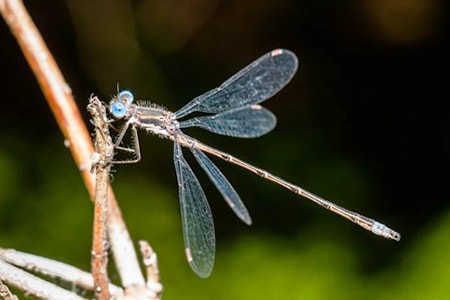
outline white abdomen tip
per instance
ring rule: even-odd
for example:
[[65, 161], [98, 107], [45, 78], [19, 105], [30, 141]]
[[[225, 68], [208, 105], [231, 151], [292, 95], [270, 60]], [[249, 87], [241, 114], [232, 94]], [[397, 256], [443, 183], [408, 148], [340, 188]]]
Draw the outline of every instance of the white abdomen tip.
[[397, 232], [393, 230], [381, 223], [377, 222], [375, 222], [372, 226], [371, 230], [374, 234], [390, 239], [397, 241], [398, 241], [401, 239], [401, 235]]

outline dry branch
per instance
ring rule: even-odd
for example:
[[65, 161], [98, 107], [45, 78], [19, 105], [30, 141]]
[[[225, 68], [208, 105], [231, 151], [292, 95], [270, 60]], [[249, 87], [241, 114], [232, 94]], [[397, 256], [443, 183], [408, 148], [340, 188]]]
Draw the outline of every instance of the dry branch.
[[96, 178], [95, 195], [94, 221], [92, 257], [92, 272], [94, 280], [96, 294], [99, 300], [108, 300], [110, 297], [108, 286], [109, 282], [107, 270], [108, 256], [108, 242], [107, 225], [108, 203], [108, 188], [111, 164], [110, 163], [114, 155], [114, 147], [110, 135], [107, 121], [106, 110], [97, 97], [92, 97], [87, 108], [92, 116], [92, 122], [95, 127], [95, 146], [96, 152], [94, 153], [96, 158], [93, 167]]

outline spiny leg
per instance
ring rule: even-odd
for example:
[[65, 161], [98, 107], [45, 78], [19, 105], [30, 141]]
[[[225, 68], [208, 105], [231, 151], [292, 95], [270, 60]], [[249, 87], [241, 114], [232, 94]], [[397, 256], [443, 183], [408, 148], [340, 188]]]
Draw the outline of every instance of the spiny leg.
[[[115, 160], [111, 161], [111, 163], [116, 164], [123, 164], [136, 163], [140, 161], [141, 159], [141, 154], [139, 140], [137, 130], [135, 125], [134, 124], [130, 125], [129, 121], [124, 125], [124, 127], [121, 131], [114, 144], [114, 148], [118, 150], [123, 151], [134, 154], [135, 158], [131, 159], [121, 160]], [[131, 131], [132, 147], [124, 147], [120, 146], [126, 133], [128, 130], [129, 127]]]

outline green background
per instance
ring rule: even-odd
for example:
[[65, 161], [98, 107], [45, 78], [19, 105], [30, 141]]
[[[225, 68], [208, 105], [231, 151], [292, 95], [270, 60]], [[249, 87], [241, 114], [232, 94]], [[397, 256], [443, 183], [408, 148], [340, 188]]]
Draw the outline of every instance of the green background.
[[[26, 2], [31, 14], [69, 83], [87, 124], [89, 117], [85, 109], [91, 92], [106, 101], [120, 88], [132, 90], [137, 98], [160, 104], [174, 111], [196, 96], [214, 87], [264, 53], [279, 47], [290, 49], [299, 56], [299, 69], [296, 76], [284, 90], [264, 104], [278, 116], [278, 126], [272, 133], [258, 139], [242, 140], [218, 136], [198, 130], [188, 132], [204, 142], [268, 170], [325, 198], [387, 224], [403, 235], [399, 243], [377, 237], [285, 190], [224, 162], [214, 160], [238, 191], [251, 213], [254, 225], [247, 227], [236, 218], [187, 151], [186, 156], [202, 182], [214, 215], [217, 239], [217, 256], [214, 270], [209, 280], [198, 279], [185, 261], [171, 142], [140, 132], [143, 160], [139, 164], [114, 167], [113, 185], [133, 239], [147, 239], [158, 253], [165, 299], [448, 299], [450, 295], [450, 212], [447, 193], [450, 131], [448, 114], [449, 76], [448, 17], [445, 0], [323, 1], [206, 1], [72, 1]], [[92, 205], [59, 130], [40, 90], [7, 26], [0, 22], [0, 65], [2, 110], [0, 124], [0, 248], [11, 248], [52, 258], [89, 270], [92, 220]], [[119, 281], [112, 267], [110, 276], [115, 283]]]

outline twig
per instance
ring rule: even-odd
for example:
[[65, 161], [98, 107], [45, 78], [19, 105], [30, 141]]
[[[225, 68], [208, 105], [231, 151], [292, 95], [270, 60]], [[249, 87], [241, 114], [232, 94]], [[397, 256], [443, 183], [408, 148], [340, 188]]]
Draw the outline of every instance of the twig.
[[[93, 278], [91, 274], [77, 268], [58, 261], [57, 261], [40, 256], [22, 252], [12, 249], [4, 249], [0, 248], [0, 260], [17, 267], [53, 278], [58, 278], [71, 283], [88, 291], [94, 291], [95, 289]], [[119, 299], [123, 293], [123, 289], [113, 284], [109, 284], [110, 293]]]
[[93, 147], [87, 130], [85, 127], [77, 107], [71, 94], [71, 89], [64, 79], [53, 57], [46, 46], [38, 31], [23, 5], [22, 1], [16, 0], [0, 0], [0, 10], [21, 48], [27, 61], [34, 73], [62, 131], [68, 142], [69, 147], [76, 162], [80, 169], [83, 178], [91, 195], [94, 196], [94, 180], [86, 166], [89, 166], [89, 157], [93, 151]]
[[18, 300], [18, 297], [13, 294], [9, 289], [3, 282], [0, 277], [0, 298], [4, 300]]
[[96, 186], [94, 220], [93, 242], [92, 257], [92, 272], [96, 288], [95, 291], [99, 300], [108, 300], [110, 297], [108, 286], [109, 281], [107, 273], [107, 269], [108, 255], [107, 251], [108, 239], [106, 224], [107, 224], [108, 200], [108, 195], [109, 173], [111, 165], [110, 163], [114, 155], [114, 147], [109, 132], [105, 108], [97, 97], [91, 97], [90, 102], [87, 108], [92, 117], [92, 122], [95, 127], [95, 139], [96, 157], [94, 165], [94, 170], [96, 178]]
[[139, 240], [140, 249], [143, 259], [144, 265], [146, 268], [147, 287], [156, 294], [154, 299], [161, 299], [161, 296], [163, 288], [162, 284], [160, 282], [160, 276], [157, 255], [153, 250], [149, 243], [147, 241]]
[[[71, 89], [64, 79], [53, 57], [46, 46], [38, 31], [20, 0], [0, 0], [0, 12], [16, 38], [28, 62], [36, 77], [65, 138], [90, 195], [91, 199], [95, 199], [95, 178], [89, 171], [91, 163], [90, 157], [94, 150], [89, 134], [83, 122], [78, 109], [71, 94]], [[124, 287], [132, 289], [136, 286], [141, 286], [145, 283], [144, 278], [140, 270], [135, 250], [111, 188], [108, 187], [109, 196], [108, 229], [114, 260]]]
[[17, 288], [25, 291], [29, 294], [43, 299], [51, 299], [58, 300], [62, 299], [69, 300], [82, 300], [85, 299], [69, 291], [64, 289], [33, 275], [2, 260], [0, 260], [0, 274], [6, 274], [8, 275], [3, 277], [6, 283]]

